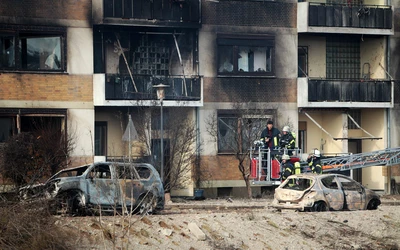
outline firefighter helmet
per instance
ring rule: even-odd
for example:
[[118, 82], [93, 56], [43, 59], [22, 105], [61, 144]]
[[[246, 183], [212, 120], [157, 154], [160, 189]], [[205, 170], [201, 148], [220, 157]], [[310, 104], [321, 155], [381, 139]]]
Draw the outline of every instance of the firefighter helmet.
[[282, 155], [282, 160], [290, 160], [290, 156], [286, 154]]
[[284, 126], [282, 130], [284, 132], [289, 132], [289, 126]]
[[313, 153], [315, 157], [320, 157], [321, 155], [319, 150], [317, 149], [312, 150], [315, 151]]

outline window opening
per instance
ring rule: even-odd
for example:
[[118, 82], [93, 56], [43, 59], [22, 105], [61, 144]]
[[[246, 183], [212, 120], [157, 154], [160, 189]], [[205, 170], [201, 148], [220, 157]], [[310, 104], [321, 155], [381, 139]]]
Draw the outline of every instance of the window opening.
[[326, 71], [328, 79], [360, 79], [360, 42], [356, 37], [328, 36], [326, 41]]
[[308, 75], [308, 47], [304, 46], [300, 46], [299, 48], [298, 46], [298, 77], [307, 77]]
[[107, 155], [107, 122], [95, 122], [95, 155], [98, 156], [102, 156]]
[[272, 116], [246, 115], [242, 117], [238, 117], [233, 114], [219, 114], [217, 122], [218, 144], [218, 152], [222, 153], [245, 152], [252, 145], [254, 141], [259, 139], [262, 131], [265, 127], [265, 125], [269, 119], [272, 119]]
[[0, 36], [0, 68], [11, 68], [15, 67], [15, 40], [13, 36]]
[[15, 131], [15, 126], [14, 119], [11, 117], [0, 117], [0, 142], [5, 142], [9, 139], [8, 138], [12, 136]]
[[[361, 121], [361, 110], [359, 109], [352, 109], [348, 111], [348, 113], [356, 122], [359, 126], [362, 126]], [[348, 117], [348, 129], [359, 129], [353, 121]]]
[[218, 46], [218, 74], [223, 75], [273, 75], [273, 64], [274, 42], [274, 38], [270, 37], [254, 37], [253, 39], [249, 39], [241, 37], [237, 37], [221, 35], [217, 40]]
[[61, 37], [56, 36], [54, 37], [21, 37], [19, 42], [19, 46], [21, 49], [21, 64], [22, 69], [31, 70], [61, 70]]
[[134, 74], [154, 75], [163, 76], [169, 75], [169, 71], [170, 49], [170, 45], [165, 36], [155, 35], [142, 35], [139, 40], [139, 44], [136, 48], [133, 55], [133, 60], [134, 64], [133, 67]]

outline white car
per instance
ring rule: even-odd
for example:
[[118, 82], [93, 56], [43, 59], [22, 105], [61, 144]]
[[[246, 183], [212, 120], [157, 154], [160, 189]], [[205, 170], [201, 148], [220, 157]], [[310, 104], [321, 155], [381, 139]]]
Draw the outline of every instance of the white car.
[[380, 197], [373, 191], [366, 188], [357, 182], [347, 176], [336, 174], [319, 174], [302, 174], [289, 176], [279, 187], [275, 189], [275, 193], [272, 207], [279, 209], [292, 209], [300, 211], [312, 211], [347, 210], [374, 210], [381, 204]]

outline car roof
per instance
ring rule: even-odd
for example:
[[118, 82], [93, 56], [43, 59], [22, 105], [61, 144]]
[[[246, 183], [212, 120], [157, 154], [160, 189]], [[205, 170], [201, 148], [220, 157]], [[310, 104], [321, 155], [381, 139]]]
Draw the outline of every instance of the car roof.
[[309, 173], [301, 173], [303, 174], [292, 175], [291, 178], [313, 178], [317, 179], [328, 176], [338, 176], [348, 178], [350, 177], [345, 175], [339, 174], [325, 174]]

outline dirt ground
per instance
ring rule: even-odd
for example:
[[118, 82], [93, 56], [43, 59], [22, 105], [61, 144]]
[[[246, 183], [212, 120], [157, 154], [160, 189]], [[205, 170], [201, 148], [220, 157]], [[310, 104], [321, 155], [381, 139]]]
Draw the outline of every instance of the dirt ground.
[[349, 211], [316, 213], [288, 211], [284, 210], [280, 212], [270, 207], [272, 199], [236, 200], [211, 200], [195, 201], [179, 200], [168, 204], [162, 214], [141, 217], [137, 215], [133, 216], [97, 216], [75, 217], [57, 217], [56, 224], [67, 230], [71, 229], [80, 232], [79, 237], [71, 242], [78, 249], [183, 249], [187, 250], [202, 249], [329, 249], [400, 249], [400, 206], [394, 206], [397, 199], [389, 197], [376, 211]]

